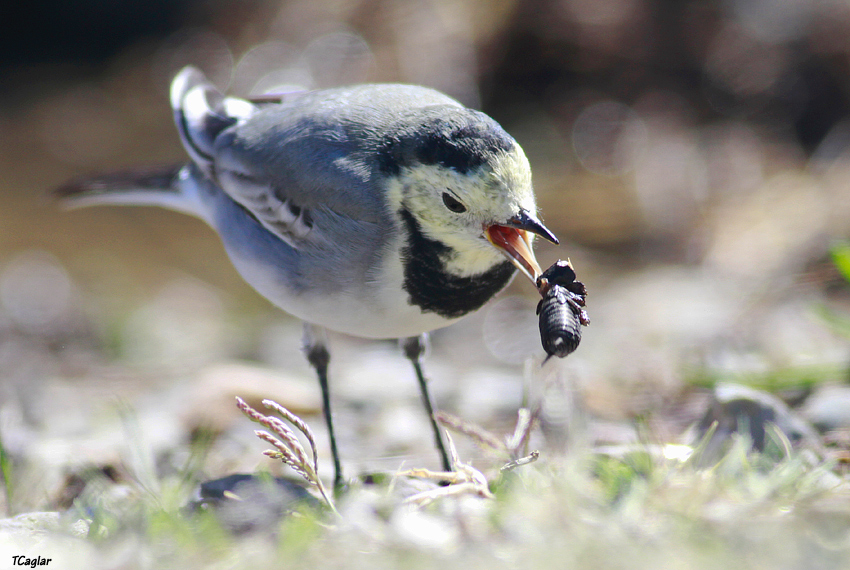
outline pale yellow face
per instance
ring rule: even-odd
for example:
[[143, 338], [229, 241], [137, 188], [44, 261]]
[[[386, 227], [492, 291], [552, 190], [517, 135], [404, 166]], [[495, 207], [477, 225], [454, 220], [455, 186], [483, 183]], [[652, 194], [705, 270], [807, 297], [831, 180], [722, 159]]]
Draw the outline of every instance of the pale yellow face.
[[[464, 174], [440, 165], [419, 165], [403, 168], [399, 176], [388, 181], [388, 202], [394, 211], [403, 208], [407, 209], [417, 221], [425, 235], [450, 247], [456, 254], [447, 261], [447, 269], [460, 276], [474, 275], [490, 269], [495, 263], [505, 260], [503, 254], [486, 239], [485, 234], [486, 227], [506, 222], [521, 210], [534, 212], [536, 208], [532, 186], [530, 164], [518, 144], [512, 151], [498, 153], [480, 167]], [[465, 208], [463, 212], [452, 211], [445, 203], [443, 193], [448, 194]]]

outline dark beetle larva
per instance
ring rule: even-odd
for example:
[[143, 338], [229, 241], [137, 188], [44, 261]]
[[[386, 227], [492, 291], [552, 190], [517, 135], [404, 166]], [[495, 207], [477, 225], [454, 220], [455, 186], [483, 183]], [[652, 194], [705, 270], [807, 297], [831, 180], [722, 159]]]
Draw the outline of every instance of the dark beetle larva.
[[537, 286], [543, 298], [538, 304], [537, 309], [542, 346], [549, 356], [565, 357], [577, 348], [581, 339], [581, 326], [587, 326], [590, 321], [584, 308], [585, 304], [586, 288], [581, 282], [575, 280], [576, 275], [569, 261], [559, 260], [547, 269], [537, 280]]
[[581, 338], [581, 325], [577, 314], [575, 313], [569, 297], [572, 293], [558, 285], [552, 285], [542, 300], [538, 303], [539, 326], [542, 345], [547, 354], [562, 358], [573, 352], [579, 345]]

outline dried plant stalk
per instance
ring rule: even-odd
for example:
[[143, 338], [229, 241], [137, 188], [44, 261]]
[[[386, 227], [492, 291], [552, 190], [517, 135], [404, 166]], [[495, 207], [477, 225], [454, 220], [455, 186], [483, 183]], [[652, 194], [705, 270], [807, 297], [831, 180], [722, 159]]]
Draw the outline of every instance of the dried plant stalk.
[[532, 463], [536, 461], [539, 457], [539, 451], [533, 450], [527, 456], [511, 461], [499, 469], [502, 472], [506, 472], [514, 469], [518, 467]]
[[540, 407], [538, 406], [533, 411], [526, 408], [519, 408], [517, 423], [513, 434], [506, 439], [506, 447], [509, 451], [509, 455], [516, 460], [520, 457], [520, 453], [527, 453], [527, 451], [520, 451], [526, 447], [532, 430], [536, 427], [539, 422]]
[[435, 415], [436, 420], [444, 427], [467, 436], [476, 444], [483, 449], [500, 455], [509, 456], [509, 451], [504, 442], [496, 436], [482, 427], [443, 411], [437, 411]]
[[262, 430], [256, 430], [255, 435], [273, 446], [274, 450], [265, 450], [264, 455], [280, 460], [289, 466], [309, 483], [315, 486], [324, 500], [334, 512], [338, 513], [318, 474], [318, 457], [314, 434], [307, 424], [300, 418], [282, 406], [271, 400], [263, 400], [263, 404], [268, 408], [277, 412], [303, 434], [309, 443], [313, 455], [311, 460], [296, 434], [284, 421], [277, 417], [264, 415], [251, 407], [241, 398], [236, 397], [237, 407], [251, 420], [268, 428], [272, 433]]
[[303, 433], [309, 442], [314, 462], [314, 469], [318, 473], [318, 454], [315, 442], [315, 437], [311, 429], [306, 422], [279, 404], [269, 399], [264, 399], [262, 403], [268, 408], [276, 411], [291, 423]]
[[446, 432], [448, 448], [455, 470], [451, 472], [435, 472], [425, 469], [414, 469], [398, 472], [396, 476], [408, 476], [449, 482], [447, 486], [411, 495], [403, 501], [407, 504], [412, 504], [422, 507], [440, 498], [465, 494], [472, 494], [484, 498], [495, 498], [489, 489], [488, 481], [482, 473], [470, 465], [460, 462], [456, 448], [450, 435]]

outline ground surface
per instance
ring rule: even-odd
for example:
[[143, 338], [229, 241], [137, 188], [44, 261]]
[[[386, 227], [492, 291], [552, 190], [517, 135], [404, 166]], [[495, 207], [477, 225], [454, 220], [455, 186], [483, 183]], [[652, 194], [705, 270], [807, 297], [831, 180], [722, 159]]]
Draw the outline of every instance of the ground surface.
[[[4, 483], [0, 568], [50, 559], [47, 568], [469, 567], [474, 568], [850, 568], [850, 493], [846, 470], [849, 442], [850, 257], [840, 244], [850, 236], [850, 155], [840, 101], [827, 104], [822, 86], [842, 68], [844, 12], [745, 12], [706, 4], [654, 16], [649, 2], [622, 3], [603, 18], [580, 2], [535, 5], [423, 3], [409, 13], [399, 5], [287, 3], [248, 13], [196, 9], [194, 27], [136, 43], [94, 67], [34, 64], [9, 75], [17, 87], [3, 95], [0, 135], [0, 466]], [[538, 416], [527, 445], [507, 457], [454, 430], [459, 461], [476, 469], [489, 484], [445, 487], [400, 471], [439, 467], [412, 374], [395, 344], [332, 336], [332, 388], [349, 491], [335, 500], [340, 517], [325, 507], [298, 506], [297, 516], [255, 505], [289, 504], [287, 493], [251, 503], [248, 490], [235, 492], [250, 509], [186, 511], [200, 482], [237, 473], [267, 472], [304, 483], [290, 468], [261, 454], [267, 447], [235, 405], [237, 395], [259, 410], [269, 397], [304, 419], [316, 433], [320, 474], [327, 483], [332, 473], [316, 383], [300, 352], [300, 324], [260, 299], [232, 270], [215, 235], [200, 222], [166, 211], [111, 208], [65, 212], [45, 198], [49, 189], [86, 172], [183, 160], [167, 105], [167, 76], [185, 63], [197, 63], [242, 94], [272, 73], [293, 82], [311, 72], [314, 85], [372, 80], [401, 80], [435, 85], [495, 115], [530, 155], [543, 219], [562, 239], [562, 247], [539, 246], [541, 265], [569, 256], [588, 291], [589, 326], [575, 355], [543, 364], [531, 285], [519, 280], [480, 313], [433, 335], [426, 368], [439, 407], [504, 441], [513, 431], [522, 406]], [[641, 34], [664, 32], [681, 50], [647, 48]], [[500, 466], [535, 449], [538, 460], [501, 474]], [[799, 84], [829, 117], [807, 115]], [[796, 37], [781, 23], [807, 21]]]

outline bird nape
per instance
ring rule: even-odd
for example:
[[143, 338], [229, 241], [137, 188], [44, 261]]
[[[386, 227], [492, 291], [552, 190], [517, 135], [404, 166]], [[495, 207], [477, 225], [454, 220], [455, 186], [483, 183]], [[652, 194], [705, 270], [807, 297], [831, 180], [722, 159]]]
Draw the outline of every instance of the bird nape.
[[404, 354], [412, 362], [444, 471], [452, 469], [437, 422], [421, 363], [427, 334], [475, 311], [507, 285], [518, 270], [534, 283], [542, 272], [531, 247], [535, 234], [557, 245], [557, 238], [539, 221], [528, 161], [519, 145], [493, 119], [431, 89], [411, 85], [372, 84], [247, 99], [222, 95], [196, 68], [186, 67], [171, 83], [171, 104], [179, 135], [191, 160], [183, 165], [110, 174], [71, 181], [56, 192], [70, 206], [109, 204], [161, 206], [199, 217], [217, 232], [231, 261], [245, 280], [272, 303], [305, 322], [304, 352], [319, 378], [335, 471], [334, 486], [340, 490], [344, 483], [332, 418], [328, 371], [330, 356], [323, 328], [375, 340], [400, 338]]

